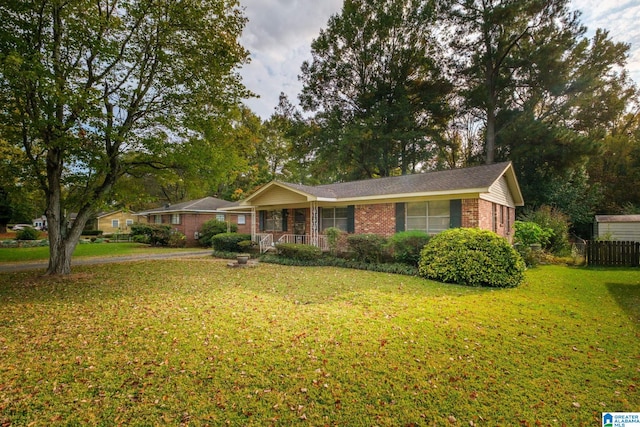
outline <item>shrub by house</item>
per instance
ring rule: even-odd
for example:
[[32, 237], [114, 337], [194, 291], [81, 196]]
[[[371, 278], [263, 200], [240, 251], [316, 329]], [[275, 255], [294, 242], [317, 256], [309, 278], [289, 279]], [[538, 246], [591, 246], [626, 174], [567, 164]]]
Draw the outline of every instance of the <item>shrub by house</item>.
[[443, 282], [472, 286], [503, 287], [515, 287], [522, 283], [524, 278], [525, 264], [521, 257], [505, 239], [490, 231], [470, 228], [458, 228], [444, 231], [432, 237], [421, 253], [421, 258], [419, 264], [419, 274], [423, 277]]

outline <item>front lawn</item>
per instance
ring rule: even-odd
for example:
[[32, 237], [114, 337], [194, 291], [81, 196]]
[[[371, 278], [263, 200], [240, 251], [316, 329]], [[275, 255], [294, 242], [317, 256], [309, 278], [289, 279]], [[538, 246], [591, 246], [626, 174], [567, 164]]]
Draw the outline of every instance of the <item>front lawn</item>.
[[[161, 247], [151, 247], [147, 245], [135, 243], [90, 243], [90, 244], [78, 244], [73, 254], [73, 258], [80, 257], [93, 257], [118, 256], [153, 253], [165, 253], [168, 251], [183, 251], [194, 250], [193, 248], [189, 249], [187, 248], [181, 249]], [[40, 247], [22, 248], [0, 248], [0, 263], [5, 262], [47, 261], [49, 256], [49, 246], [41, 246]]]
[[514, 289], [483, 289], [441, 284], [413, 277], [325, 267], [289, 267], [266, 264], [246, 269], [229, 269], [224, 261], [211, 259], [134, 262], [121, 265], [75, 267], [72, 278], [42, 278], [33, 272], [0, 275], [0, 425], [314, 425], [368, 426], [445, 425], [542, 425], [599, 426], [602, 411], [640, 411], [640, 271], [636, 269], [582, 269], [552, 266], [528, 270], [525, 285]]

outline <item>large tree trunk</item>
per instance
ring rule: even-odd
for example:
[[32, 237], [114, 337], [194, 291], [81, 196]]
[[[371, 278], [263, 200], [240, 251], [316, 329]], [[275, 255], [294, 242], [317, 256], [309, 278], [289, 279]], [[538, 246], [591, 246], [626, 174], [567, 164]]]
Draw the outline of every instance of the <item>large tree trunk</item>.
[[86, 223], [92, 213], [89, 204], [80, 209], [71, 227], [69, 227], [69, 218], [70, 212], [66, 212], [62, 203], [62, 188], [61, 179], [63, 167], [61, 149], [51, 149], [47, 154], [47, 188], [46, 192], [47, 202], [46, 215], [47, 219], [50, 254], [46, 275], [65, 275], [71, 273], [71, 258]]
[[[86, 208], [79, 212], [70, 227], [68, 214], [62, 211], [59, 201], [59, 197], [57, 197], [58, 203], [54, 203], [46, 212], [48, 224], [49, 242], [50, 255], [46, 275], [65, 275], [71, 273], [71, 265], [72, 255], [79, 241], [83, 229], [91, 215], [91, 211]], [[56, 198], [54, 195], [50, 200]]]
[[485, 160], [486, 164], [490, 164], [494, 163], [495, 157], [495, 150], [496, 128], [496, 120], [495, 111], [492, 105], [487, 110], [486, 136], [486, 140], [485, 151], [486, 156]]

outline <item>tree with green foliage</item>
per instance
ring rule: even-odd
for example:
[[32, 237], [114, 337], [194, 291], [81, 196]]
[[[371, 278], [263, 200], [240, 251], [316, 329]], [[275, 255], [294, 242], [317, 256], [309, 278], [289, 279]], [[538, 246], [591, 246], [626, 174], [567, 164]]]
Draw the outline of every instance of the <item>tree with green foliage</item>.
[[7, 225], [10, 221], [12, 217], [13, 213], [13, 209], [10, 200], [8, 196], [8, 192], [1, 188], [0, 189], [0, 233], [6, 233]]
[[571, 224], [568, 216], [563, 212], [557, 208], [545, 205], [535, 209], [524, 212], [520, 217], [521, 221], [537, 224], [542, 229], [549, 233], [546, 239], [541, 242], [543, 249], [547, 250], [557, 255], [566, 255], [570, 248], [569, 237], [569, 229]]
[[[173, 149], [182, 144], [198, 144], [205, 140], [201, 122], [211, 117], [222, 117], [246, 94], [235, 69], [247, 59], [247, 53], [237, 41], [245, 22], [236, 0], [172, 0], [161, 2], [146, 0], [91, 1], [87, 0], [35, 0], [31, 1], [7, 0], [0, 9], [0, 119], [4, 139], [22, 149], [29, 162], [29, 171], [45, 195], [50, 244], [50, 256], [47, 274], [70, 274], [71, 256], [86, 223], [109, 197], [118, 179], [128, 170], [137, 165], [158, 166], [166, 164]], [[78, 213], [72, 225], [68, 219], [71, 212]]]
[[312, 122], [313, 133], [309, 139], [309, 151], [316, 159], [331, 168], [335, 179], [366, 178], [408, 173], [416, 170], [431, 157], [434, 144], [442, 138], [442, 134], [451, 113], [447, 102], [451, 84], [445, 79], [438, 63], [435, 38], [432, 32], [435, 15], [434, 4], [418, 0], [393, 1], [389, 0], [346, 0], [340, 13], [331, 17], [326, 28], [312, 43], [312, 61], [303, 63], [301, 78], [304, 86], [300, 98], [303, 109], [315, 113]]
[[558, 78], [558, 68], [563, 66], [563, 55], [572, 49], [576, 41], [586, 30], [578, 24], [578, 15], [568, 10], [568, 0], [454, 0], [449, 3], [448, 18], [442, 21], [448, 27], [443, 29], [449, 36], [455, 73], [465, 108], [477, 112], [478, 118], [484, 122], [484, 148], [485, 162], [490, 165], [496, 158], [497, 136], [508, 122], [509, 112], [522, 103], [522, 96], [529, 97], [528, 92], [537, 86]]
[[628, 46], [610, 41], [606, 32], [597, 31], [593, 39], [581, 39], [570, 52], [566, 53], [562, 68], [558, 67], [554, 82], [530, 91], [528, 101], [517, 111], [512, 112], [513, 119], [498, 138], [498, 144], [501, 155], [508, 155], [513, 162], [522, 184], [523, 196], [533, 208], [546, 204], [558, 207], [571, 217], [573, 224], [588, 223], [602, 200], [601, 187], [590, 178], [588, 162], [602, 152], [606, 143], [606, 135], [612, 131], [616, 118], [624, 115], [633, 97], [634, 92], [623, 70]]
[[589, 185], [601, 187], [602, 193], [602, 202], [598, 204], [597, 213], [614, 214], [634, 213], [640, 210], [640, 186], [630, 184], [640, 182], [640, 93], [634, 87], [633, 94], [625, 100], [618, 98], [627, 108], [623, 111], [618, 110], [618, 115], [611, 118], [610, 123], [600, 127], [599, 132], [603, 135], [601, 147], [599, 153], [589, 159], [587, 166]]
[[536, 1], [522, 0], [454, 0], [449, 5], [449, 35], [455, 65], [454, 72], [464, 112], [475, 115], [484, 126], [474, 136], [484, 141], [479, 146], [485, 162], [512, 160], [520, 181], [525, 201], [534, 208], [547, 204], [559, 208], [569, 216], [574, 225], [587, 224], [598, 209], [603, 193], [602, 189], [590, 176], [587, 162], [602, 152], [605, 138], [618, 118], [627, 112], [636, 93], [624, 70], [629, 45], [612, 42], [607, 31], [597, 30], [592, 38], [583, 37], [587, 29], [579, 23], [580, 13], [571, 11], [569, 0]]

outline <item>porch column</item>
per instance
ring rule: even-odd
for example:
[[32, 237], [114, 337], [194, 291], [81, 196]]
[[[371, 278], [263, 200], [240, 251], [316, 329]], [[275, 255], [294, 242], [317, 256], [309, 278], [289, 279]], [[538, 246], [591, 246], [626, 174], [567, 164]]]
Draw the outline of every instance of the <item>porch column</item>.
[[256, 211], [255, 207], [251, 207], [251, 239], [252, 241], [256, 241], [256, 234], [257, 236], [256, 227]]
[[318, 209], [316, 204], [313, 200], [310, 204], [311, 226], [310, 235], [311, 245], [319, 247], [318, 232], [319, 228]]

